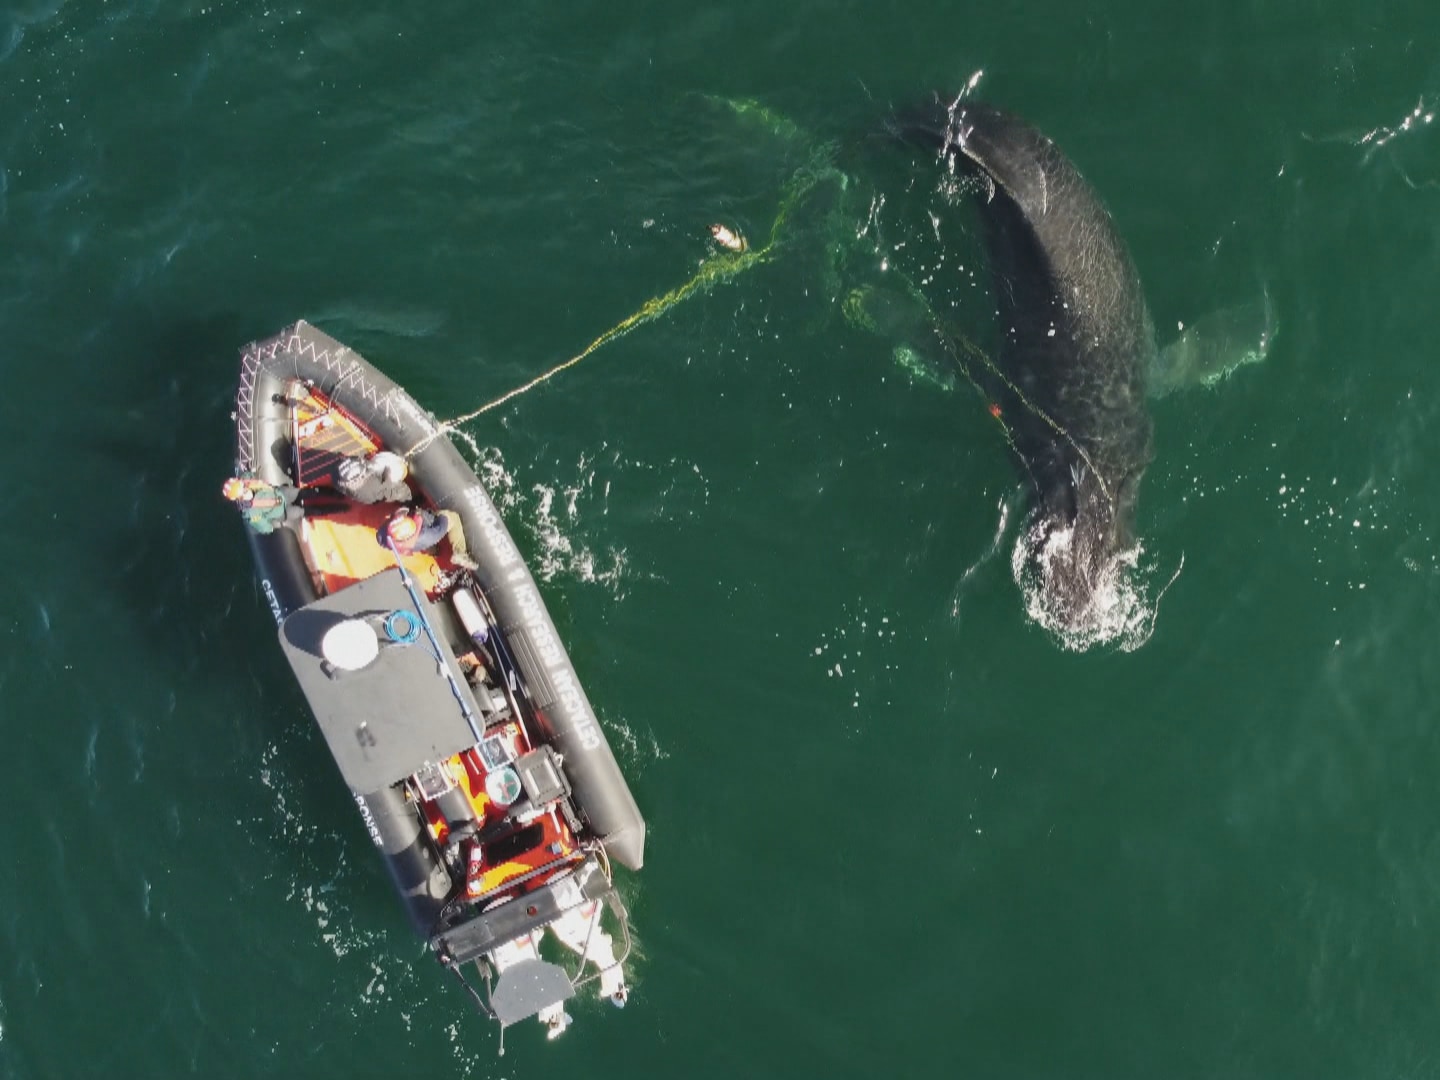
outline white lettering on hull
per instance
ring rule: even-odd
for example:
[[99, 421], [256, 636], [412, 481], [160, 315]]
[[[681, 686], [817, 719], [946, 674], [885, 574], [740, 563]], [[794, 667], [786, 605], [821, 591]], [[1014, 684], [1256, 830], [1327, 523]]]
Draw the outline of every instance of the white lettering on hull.
[[273, 618], [278, 626], [283, 621], [284, 616], [278, 596], [269, 578], [261, 578], [261, 586]]
[[495, 507], [482, 486], [474, 485], [462, 493], [494, 554], [493, 561], [512, 585], [520, 625], [525, 631], [557, 695], [558, 712], [565, 717], [582, 750], [595, 750], [603, 744], [603, 739], [593, 712], [586, 701], [537, 588], [525, 568], [519, 552]]
[[574, 720], [574, 730], [582, 747], [586, 750], [597, 749], [601, 743], [601, 736], [589, 710], [585, 704], [572, 670], [568, 666], [564, 669], [550, 674], [556, 689], [559, 701]]
[[[518, 550], [503, 523], [498, 512], [482, 487], [478, 485], [473, 485], [464, 491], [463, 496], [475, 515], [481, 531], [494, 552], [494, 562], [500, 570], [514, 567], [523, 571], [523, 563]], [[513, 568], [509, 574], [510, 581], [516, 578]]]
[[358, 793], [352, 793], [359, 810], [368, 833], [377, 848], [383, 848], [382, 836], [372, 813], [364, 796]]

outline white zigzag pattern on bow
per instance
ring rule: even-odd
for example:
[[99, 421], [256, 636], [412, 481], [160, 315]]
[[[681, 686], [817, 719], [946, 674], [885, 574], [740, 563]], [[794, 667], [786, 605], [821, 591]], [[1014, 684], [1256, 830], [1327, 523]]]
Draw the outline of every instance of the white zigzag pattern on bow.
[[368, 402], [404, 428], [404, 417], [396, 408], [394, 402], [398, 389], [393, 388], [383, 394], [365, 375], [365, 367], [348, 347], [342, 345], [336, 350], [302, 338], [299, 322], [270, 339], [252, 344], [242, 353], [239, 386], [237, 393], [237, 462], [242, 469], [254, 471], [255, 465], [254, 430], [255, 392], [261, 368], [274, 361], [281, 352], [297, 355], [337, 375], [338, 379], [331, 391], [335, 393], [350, 383], [360, 399]]

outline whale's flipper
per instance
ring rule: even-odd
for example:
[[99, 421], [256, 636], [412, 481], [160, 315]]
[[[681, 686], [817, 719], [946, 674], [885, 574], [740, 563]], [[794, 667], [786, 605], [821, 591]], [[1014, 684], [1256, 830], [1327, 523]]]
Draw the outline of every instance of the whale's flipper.
[[1159, 397], [1176, 390], [1202, 385], [1212, 387], [1245, 365], [1259, 363], [1266, 358], [1278, 330], [1273, 305], [1267, 291], [1261, 301], [1235, 305], [1212, 313], [1185, 328], [1179, 337], [1160, 351], [1150, 372], [1149, 387], [1150, 396]]
[[886, 337], [914, 338], [930, 330], [934, 318], [929, 306], [904, 277], [898, 273], [892, 276], [905, 283], [903, 288], [869, 283], [850, 289], [842, 303], [842, 311], [847, 322], [856, 327]]
[[847, 294], [841, 306], [846, 321], [854, 327], [898, 342], [892, 347], [892, 358], [913, 385], [933, 388], [947, 392], [956, 389], [958, 381], [944, 350], [937, 349], [934, 315], [922, 297], [906, 281], [907, 289], [871, 284], [856, 287]]

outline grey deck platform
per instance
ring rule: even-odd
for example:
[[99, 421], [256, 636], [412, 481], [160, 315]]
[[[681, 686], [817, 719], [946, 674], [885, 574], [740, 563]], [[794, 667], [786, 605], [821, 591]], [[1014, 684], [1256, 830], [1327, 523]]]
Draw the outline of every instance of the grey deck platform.
[[[359, 671], [333, 671], [322, 656], [321, 642], [327, 632], [346, 619], [363, 618], [377, 626], [393, 610], [414, 611], [414, 605], [395, 568], [313, 602], [289, 615], [279, 627], [280, 642], [347, 784], [359, 794], [377, 791], [409, 776], [427, 762], [438, 763], [479, 741], [460, 703], [475, 717], [481, 715], [461, 671], [441, 640], [443, 654], [438, 660], [424, 632], [413, 644], [391, 644], [381, 630], [378, 658]], [[433, 604], [416, 590], [430, 624], [437, 625]]]

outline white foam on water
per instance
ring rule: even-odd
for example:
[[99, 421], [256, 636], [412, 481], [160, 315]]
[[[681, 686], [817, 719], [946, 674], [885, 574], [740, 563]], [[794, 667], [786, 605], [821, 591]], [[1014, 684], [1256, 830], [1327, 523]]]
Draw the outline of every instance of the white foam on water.
[[87, 736], [83, 760], [84, 773], [92, 789], [96, 781], [96, 772], [98, 752], [97, 747], [100, 730], [98, 721], [90, 726]]
[[502, 511], [516, 509], [518, 502], [515, 480], [505, 466], [501, 452], [495, 448], [481, 448], [467, 434], [465, 438], [473, 454], [472, 465], [493, 502]]
[[1372, 129], [1358, 139], [1357, 145], [1367, 148], [1366, 162], [1374, 151], [1403, 135], [1419, 130], [1433, 123], [1435, 119], [1435, 111], [1427, 107], [1422, 96], [1413, 109], [1392, 125], [1380, 125]]
[[622, 771], [628, 773], [632, 771], [638, 775], [651, 763], [670, 759], [670, 753], [662, 747], [654, 730], [648, 727], [642, 731], [638, 731], [626, 720], [613, 720], [600, 716], [600, 720], [608, 735], [608, 740], [622, 765]]
[[[1073, 557], [1073, 529], [1055, 529], [1044, 519], [1035, 515], [1019, 535], [1011, 556], [1012, 575], [1020, 590], [1028, 617], [1048, 632], [1066, 650], [1080, 652], [1101, 646], [1113, 646], [1127, 653], [1142, 647], [1153, 634], [1160, 596], [1151, 599], [1153, 566], [1142, 566], [1143, 544], [1139, 543], [1110, 557], [1097, 571], [1086, 606], [1078, 612], [1058, 599], [1064, 591], [1052, 585], [1052, 576], [1067, 572]], [[1031, 559], [1031, 552], [1039, 550], [1038, 559]]]
[[[601, 469], [653, 471], [649, 466], [628, 462], [602, 445], [598, 452], [581, 454], [576, 463], [574, 477], [564, 482], [536, 482], [530, 487], [531, 500], [527, 500], [514, 476], [505, 469], [497, 450], [482, 463], [487, 486], [494, 482], [492, 497], [513, 513], [513, 518], [528, 527], [541, 549], [531, 568], [544, 583], [559, 579], [603, 586], [616, 602], [625, 599], [632, 573], [627, 550], [613, 546], [601, 554], [576, 537], [587, 514], [606, 515], [613, 480], [601, 478]], [[638, 730], [625, 720], [600, 717], [611, 743], [627, 769], [642, 771], [649, 764], [669, 758], [653, 729]], [[708, 486], [695, 466], [687, 467], [673, 460], [662, 471], [669, 479], [660, 504], [679, 483], [687, 483], [691, 475], [700, 481], [702, 497], [708, 503]]]
[[[598, 583], [605, 586], [617, 600], [623, 598], [627, 555], [623, 549], [613, 549], [599, 557], [590, 547], [573, 539], [568, 531], [579, 524], [578, 502], [581, 495], [594, 481], [594, 473], [590, 472], [577, 484], [561, 487], [538, 483], [531, 488], [536, 501], [530, 516], [531, 527], [541, 548], [534, 569], [538, 579], [548, 582], [561, 576], [585, 583]], [[556, 508], [557, 498], [562, 506], [558, 513]]]
[[639, 475], [651, 490], [635, 493], [642, 504], [654, 505], [657, 520], [693, 519], [698, 508], [710, 503], [709, 481], [694, 463], [674, 458], [657, 464], [626, 458], [603, 443], [597, 450], [582, 452], [569, 470], [559, 464], [545, 477], [527, 481], [519, 469], [508, 468], [499, 449], [475, 447], [474, 468], [513, 533], [529, 533], [539, 550], [531, 562], [532, 573], [543, 582], [565, 580], [603, 587], [616, 601], [624, 599], [633, 580], [647, 575], [636, 570], [625, 547], [584, 540], [584, 534], [603, 535], [609, 531], [601, 520], [608, 516], [613, 487]]
[[[298, 781], [287, 771], [290, 755], [285, 746], [272, 742], [262, 753], [258, 778], [273, 794], [272, 806], [247, 830], [281, 853], [279, 861], [285, 868], [274, 874], [286, 890], [283, 901], [299, 906], [313, 922], [312, 942], [328, 949], [336, 961], [331, 1004], [364, 1026], [396, 1016], [407, 1031], [412, 1019], [396, 1008], [420, 999], [423, 966], [434, 962], [423, 947], [391, 949], [392, 938], [378, 921], [357, 915], [351, 901], [353, 883], [374, 880], [351, 867], [351, 859], [377, 858], [368, 843], [315, 827], [296, 808], [301, 802]], [[374, 907], [368, 887], [363, 907]]]
[[[377, 858], [368, 843], [315, 827], [296, 808], [301, 802], [298, 782], [287, 770], [290, 754], [280, 743], [271, 743], [262, 753], [258, 780], [274, 794], [270, 810], [247, 830], [282, 853], [279, 861], [285, 868], [276, 874], [285, 890], [284, 901], [301, 907], [313, 923], [313, 942], [327, 948], [336, 960], [332, 1004], [365, 1025], [396, 1014], [396, 1006], [415, 1001], [421, 990], [417, 969], [434, 962], [423, 949], [394, 951], [380, 922], [358, 916], [351, 902], [352, 886], [357, 880], [370, 881], [351, 866], [351, 859]], [[373, 907], [369, 894], [362, 906]], [[409, 1018], [402, 1019], [408, 1030]]]
[[[1403, 138], [1409, 141], [1423, 138], [1427, 132], [1432, 141], [1436, 135], [1437, 110], [1421, 95], [1414, 106], [1397, 119], [1389, 123], [1378, 124], [1360, 133], [1354, 130], [1320, 135], [1301, 134], [1307, 140], [1317, 143], [1342, 143], [1363, 151], [1360, 163], [1362, 167], [1369, 167], [1378, 154], [1384, 154], [1383, 159], [1413, 191], [1440, 186], [1440, 178], [1432, 177], [1416, 180], [1402, 163], [1398, 145], [1393, 145]], [[1279, 175], [1285, 174], [1286, 165], [1281, 165]]]
[[513, 532], [516, 527], [527, 528], [540, 549], [531, 563], [532, 572], [544, 583], [560, 578], [604, 586], [616, 600], [623, 598], [628, 577], [628, 559], [624, 548], [612, 548], [599, 556], [591, 547], [573, 536], [580, 524], [582, 503], [588, 508], [598, 497], [604, 517], [610, 488], [609, 481], [597, 486], [593, 455], [581, 454], [576, 467], [576, 477], [566, 482], [531, 482], [528, 499], [515, 473], [507, 467], [498, 448], [480, 449], [471, 444], [477, 455], [472, 466]]

